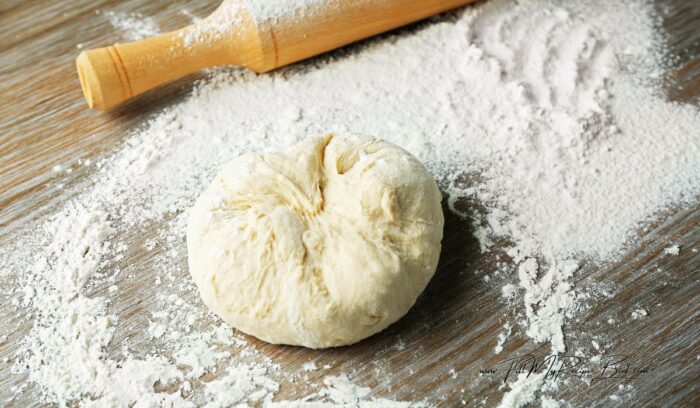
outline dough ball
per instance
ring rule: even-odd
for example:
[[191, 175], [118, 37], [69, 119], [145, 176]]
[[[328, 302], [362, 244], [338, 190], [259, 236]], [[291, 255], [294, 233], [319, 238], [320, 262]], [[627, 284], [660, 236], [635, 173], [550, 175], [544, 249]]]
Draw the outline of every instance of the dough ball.
[[243, 156], [224, 166], [211, 185], [197, 200], [189, 216], [187, 234], [189, 269], [205, 304], [226, 322], [239, 330], [271, 343], [321, 348], [351, 344], [382, 330], [403, 316], [415, 302], [434, 273], [438, 262], [444, 223], [439, 189], [430, 174], [416, 158], [395, 145], [373, 138], [351, 138], [328, 135], [309, 139], [290, 149], [287, 153]]

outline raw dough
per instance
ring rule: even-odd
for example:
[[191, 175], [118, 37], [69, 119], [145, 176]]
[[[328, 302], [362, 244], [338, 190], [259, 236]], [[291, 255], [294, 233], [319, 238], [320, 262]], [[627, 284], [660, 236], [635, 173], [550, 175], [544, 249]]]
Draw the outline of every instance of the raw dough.
[[245, 155], [224, 166], [209, 188], [199, 197], [189, 216], [187, 238], [190, 272], [206, 305], [235, 328], [271, 343], [297, 345], [318, 348], [351, 344], [382, 330], [405, 314], [428, 283], [437, 266], [444, 222], [439, 189], [430, 174], [414, 156], [387, 142], [370, 138], [353, 138], [328, 135], [303, 141], [285, 154]]

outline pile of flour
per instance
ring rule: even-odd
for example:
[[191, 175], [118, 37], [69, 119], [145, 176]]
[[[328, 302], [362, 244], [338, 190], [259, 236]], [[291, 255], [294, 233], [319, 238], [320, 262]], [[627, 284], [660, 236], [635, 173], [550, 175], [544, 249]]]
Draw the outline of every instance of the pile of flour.
[[[226, 406], [249, 403], [271, 404], [279, 388], [300, 378], [298, 373], [288, 373], [225, 327], [202, 306], [187, 274], [184, 235], [188, 209], [222, 164], [245, 152], [281, 150], [304, 138], [330, 132], [379, 136], [407, 149], [425, 163], [438, 180], [452, 210], [471, 220], [483, 252], [506, 253], [511, 260], [512, 282], [503, 290], [504, 296], [521, 300], [526, 334], [537, 342], [549, 342], [554, 353], [566, 351], [565, 321], [575, 316], [581, 294], [572, 281], [582, 261], [606, 262], [620, 255], [639, 227], [669, 207], [695, 203], [700, 192], [700, 116], [697, 108], [665, 102], [657, 83], [664, 71], [663, 48], [652, 5], [645, 1], [521, 1], [491, 0], [414, 29], [268, 75], [256, 75], [240, 70], [215, 70], [184, 100], [160, 112], [132, 132], [121, 147], [102, 159], [69, 164], [94, 168], [90, 181], [76, 189], [73, 199], [60, 210], [2, 250], [2, 280], [13, 285], [10, 294], [15, 304], [32, 311], [25, 317], [33, 329], [15, 345], [14, 370], [19, 379], [15, 394], [30, 392], [48, 402], [82, 401], [83, 406], [154, 404]], [[408, 403], [372, 399], [371, 390], [355, 386], [347, 379], [329, 378], [326, 385], [310, 385], [308, 399], [274, 406], [306, 406], [304, 400], [364, 406], [415, 406]], [[543, 386], [538, 376], [517, 380], [503, 399], [502, 406], [520, 406], [535, 399]], [[124, 290], [133, 279], [148, 279], [137, 300]], [[510, 323], [493, 345], [499, 347], [524, 326]], [[475, 199], [485, 208], [482, 213], [463, 212], [462, 201]], [[125, 312], [147, 298], [139, 317]], [[135, 330], [141, 319], [147, 319], [148, 334]], [[558, 406], [557, 400], [542, 396], [543, 405]], [[201, 379], [207, 373], [219, 373], [213, 382]], [[143, 227], [156, 229], [155, 235], [141, 233]]]

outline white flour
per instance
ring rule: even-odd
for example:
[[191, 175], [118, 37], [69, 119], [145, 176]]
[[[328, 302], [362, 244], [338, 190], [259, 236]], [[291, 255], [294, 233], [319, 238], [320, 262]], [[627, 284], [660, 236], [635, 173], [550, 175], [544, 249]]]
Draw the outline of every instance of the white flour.
[[134, 41], [153, 36], [159, 33], [159, 29], [158, 26], [152, 18], [144, 16], [138, 13], [123, 13], [110, 11], [110, 12], [105, 13], [113, 27], [121, 32], [124, 38], [129, 41]]
[[680, 248], [678, 245], [674, 245], [664, 249], [664, 254], [669, 255], [678, 255], [680, 252]]
[[511, 407], [518, 408], [523, 407], [533, 402], [536, 398], [536, 394], [542, 387], [545, 380], [545, 372], [529, 375], [525, 373], [519, 374], [517, 379], [509, 385], [512, 391], [506, 393], [503, 397], [500, 406], [505, 407]]
[[[254, 0], [246, 0], [245, 4], [253, 17], [260, 21], [273, 21], [285, 18], [301, 17], [308, 14], [312, 14], [318, 11], [319, 7], [324, 6], [331, 6], [335, 4], [339, 4], [339, 0], [279, 0], [275, 2], [271, 2]], [[384, 0], [356, 0], [366, 3], [370, 1], [379, 2]]]
[[270, 408], [324, 408], [345, 407], [368, 408], [425, 408], [430, 405], [418, 402], [400, 402], [383, 399], [368, 398], [371, 392], [370, 388], [357, 386], [348, 380], [346, 376], [335, 377], [330, 375], [323, 380], [325, 387], [321, 390], [296, 401], [278, 401], [267, 406]]
[[[81, 400], [84, 406], [156, 404], [224, 406], [273, 401], [276, 391], [293, 377], [224, 327], [203, 308], [187, 275], [183, 235], [187, 210], [221, 164], [247, 151], [279, 150], [309, 136], [335, 131], [379, 136], [404, 147], [426, 163], [449, 196], [449, 207], [472, 220], [483, 251], [506, 252], [512, 259], [513, 280], [502, 294], [523, 304], [526, 334], [537, 342], [550, 342], [554, 353], [566, 350], [566, 320], [575, 316], [580, 294], [571, 281], [583, 260], [602, 262], [618, 257], [641, 225], [668, 207], [695, 202], [700, 191], [700, 117], [696, 108], [665, 102], [653, 85], [662, 72], [661, 49], [650, 4], [636, 1], [522, 1], [490, 0], [449, 20], [432, 23], [412, 33], [358, 47], [349, 54], [259, 76], [238, 70], [216, 71], [183, 101], [155, 115], [114, 153], [94, 163], [95, 173], [65, 208], [3, 251], [2, 276], [15, 282], [12, 298], [32, 311], [33, 328], [19, 346], [14, 363], [16, 375], [26, 377], [48, 403]], [[316, 391], [326, 404], [404, 407], [407, 403], [372, 400], [370, 390], [330, 379], [326, 390]], [[521, 406], [536, 399], [543, 383], [539, 377], [516, 380], [502, 400], [502, 406]], [[123, 313], [135, 301], [122, 290], [134, 279], [147, 276], [149, 284], [138, 293], [156, 304], [136, 317]], [[484, 213], [462, 212], [461, 198], [473, 197], [486, 208]], [[499, 352], [520, 326], [508, 323], [494, 345]], [[138, 318], [147, 319], [148, 334], [134, 332]], [[139, 233], [147, 224], [158, 227], [155, 237]], [[309, 400], [281, 402], [275, 406], [303, 406]], [[208, 383], [201, 376], [215, 371], [222, 374]], [[494, 244], [497, 237], [510, 242], [505, 249]], [[551, 406], [558, 401], [544, 396], [541, 403]], [[129, 257], [144, 261], [131, 264], [122, 261]], [[336, 397], [339, 387], [351, 396]], [[144, 344], [153, 352], [141, 355]]]
[[[240, 14], [242, 7], [245, 13], [250, 13], [250, 17], [259, 24], [274, 23], [281, 19], [294, 18], [301, 18], [318, 12], [319, 7], [338, 4], [338, 0], [285, 0], [272, 2], [256, 0], [249, 0], [237, 1], [225, 1], [212, 16], [200, 21], [183, 31], [182, 35], [185, 45], [189, 45], [217, 39], [223, 36], [231, 37], [236, 35], [238, 26], [243, 23]], [[360, 0], [365, 2], [382, 0]]]

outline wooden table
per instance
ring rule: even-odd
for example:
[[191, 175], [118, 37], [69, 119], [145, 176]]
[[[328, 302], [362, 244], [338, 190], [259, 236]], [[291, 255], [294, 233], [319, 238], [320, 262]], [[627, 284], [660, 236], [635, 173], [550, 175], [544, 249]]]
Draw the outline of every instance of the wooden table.
[[[89, 174], [84, 166], [69, 174], [54, 175], [52, 167], [103, 154], [123, 142], [126, 133], [158, 108], [178, 100], [191, 89], [190, 80], [180, 81], [136, 100], [110, 113], [86, 110], [73, 64], [79, 43], [86, 49], [122, 40], [99, 10], [135, 12], [154, 17], [164, 31], [189, 23], [181, 9], [203, 17], [215, 8], [217, 1], [174, 0], [166, 2], [131, 0], [75, 0], [56, 2], [37, 0], [4, 0], [0, 5], [0, 244], [14, 239], [29, 221], [40, 219], [70, 198], [45, 187], [58, 181], [69, 187], [83, 182]], [[458, 406], [463, 399], [467, 406], [493, 406], [501, 400], [503, 375], [480, 375], [480, 370], [497, 366], [505, 359], [532, 353], [541, 357], [549, 353], [549, 344], [535, 345], [516, 330], [499, 356], [492, 351], [503, 324], [521, 308], [503, 303], [499, 292], [504, 280], [494, 279], [487, 283], [477, 271], [494, 271], [493, 258], [480, 254], [469, 224], [446, 212], [446, 230], [440, 266], [424, 295], [406, 317], [382, 333], [354, 346], [322, 351], [268, 345], [251, 338], [250, 342], [262, 353], [280, 363], [286, 370], [297, 371], [304, 362], [314, 360], [319, 367], [329, 363], [333, 368], [307, 373], [311, 381], [319, 384], [324, 376], [348, 372], [356, 383], [374, 388], [372, 395], [397, 399], [423, 399], [440, 406]], [[700, 254], [690, 248], [700, 248], [700, 204], [692, 208], [671, 210], [639, 235], [626, 257], [612, 265], [585, 264], [576, 277], [579, 286], [597, 282], [614, 295], [608, 298], [594, 291], [588, 311], [565, 328], [570, 344], [592, 354], [591, 341], [602, 335], [609, 340], [605, 355], [626, 354], [635, 367], [650, 371], [636, 379], [586, 382], [573, 380], [552, 394], [577, 406], [700, 406]], [[698, 104], [700, 93], [700, 4], [693, 0], [659, 1], [668, 10], [663, 27], [669, 33], [671, 54], [678, 56], [677, 68], [667, 78], [670, 99]], [[0, 343], [0, 359], [13, 356], [18, 342], [32, 326], [12, 304], [5, 279], [0, 296], [0, 326], [8, 337]], [[9, 397], [9, 388], [27, 379], [10, 374], [9, 363], [0, 362], [0, 402]], [[13, 402], [17, 406], [35, 405], [36, 391], [31, 386]], [[300, 397], [302, 385], [284, 385], [278, 394], [280, 398]], [[679, 256], [664, 256], [663, 249], [672, 243], [682, 246]], [[641, 306], [650, 313], [643, 319], [630, 320], [630, 312]], [[635, 390], [627, 397], [617, 387], [628, 382]], [[614, 393], [623, 396], [620, 403], [607, 398]], [[611, 316], [621, 324], [606, 323]], [[143, 305], [137, 304], [132, 312], [137, 313]]]

